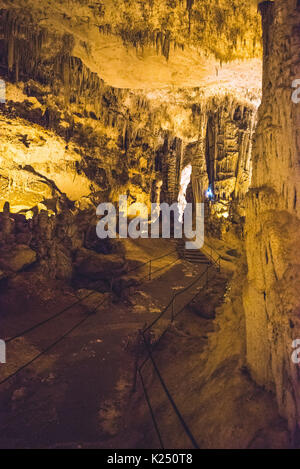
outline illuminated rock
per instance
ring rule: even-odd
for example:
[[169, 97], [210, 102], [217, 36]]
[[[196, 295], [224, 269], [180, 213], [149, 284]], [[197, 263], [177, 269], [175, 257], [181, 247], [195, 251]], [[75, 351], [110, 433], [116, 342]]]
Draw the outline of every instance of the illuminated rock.
[[3, 252], [1, 253], [0, 264], [1, 268], [9, 272], [17, 272], [29, 266], [35, 262], [37, 258], [36, 253], [26, 245], [18, 245], [13, 249], [5, 253]]
[[292, 341], [300, 336], [299, 303], [300, 278], [299, 251], [299, 216], [300, 212], [298, 196], [300, 178], [299, 167], [299, 146], [297, 140], [299, 125], [300, 107], [292, 103], [292, 82], [299, 74], [299, 23], [300, 17], [299, 8], [293, 0], [278, 0], [274, 2], [262, 2], [261, 7], [264, 29], [264, 68], [262, 105], [259, 110], [258, 123], [253, 154], [253, 174], [251, 188], [247, 197], [246, 216], [246, 246], [248, 265], [248, 283], [245, 288], [244, 303], [246, 314], [247, 344], [247, 357], [252, 376], [260, 384], [276, 392], [279, 407], [281, 415], [288, 419], [290, 429], [295, 443], [299, 429], [300, 415], [299, 370], [291, 361]]

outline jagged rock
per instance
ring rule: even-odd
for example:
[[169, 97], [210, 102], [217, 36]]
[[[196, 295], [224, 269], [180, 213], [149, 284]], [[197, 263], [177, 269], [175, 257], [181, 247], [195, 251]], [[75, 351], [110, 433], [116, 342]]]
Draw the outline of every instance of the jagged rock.
[[133, 293], [134, 289], [139, 283], [138, 279], [134, 277], [130, 277], [124, 276], [123, 278], [117, 279], [113, 281], [113, 291], [117, 296], [121, 297], [126, 297]]
[[72, 256], [71, 256], [69, 251], [61, 245], [57, 245], [56, 248], [55, 274], [55, 277], [60, 280], [69, 280], [72, 278], [73, 272]]
[[32, 238], [32, 234], [29, 232], [27, 233], [18, 233], [16, 236], [16, 243], [18, 244], [27, 245], [29, 246], [31, 242]]
[[211, 320], [215, 319], [216, 315], [214, 307], [208, 304], [208, 305], [204, 302], [203, 301], [200, 305], [197, 301], [193, 301], [189, 306], [189, 308], [191, 311], [199, 316], [204, 319]]
[[7, 211], [2, 211], [4, 212], [0, 214], [0, 228], [4, 239], [8, 238], [13, 233], [15, 224], [15, 223], [12, 217], [11, 219], [10, 213], [6, 210]]
[[77, 274], [80, 276], [86, 277], [91, 280], [97, 280], [110, 279], [115, 277], [125, 272], [126, 266], [125, 260], [119, 256], [114, 254], [104, 255], [98, 254], [91, 251], [84, 250], [80, 250], [77, 256], [78, 261], [76, 269]]
[[104, 254], [108, 254], [112, 252], [112, 243], [110, 239], [109, 238], [105, 239], [100, 239], [97, 235], [95, 226], [92, 225], [88, 227], [88, 228], [85, 235], [84, 246], [86, 248], [90, 250], [94, 250], [95, 252]]
[[300, 233], [299, 174], [299, 136], [300, 106], [292, 102], [292, 80], [299, 76], [300, 68], [299, 64], [300, 18], [299, 2], [279, 0], [275, 2], [266, 1], [260, 3], [264, 33], [263, 96], [253, 150], [253, 172], [251, 188], [248, 194], [246, 204], [246, 248], [248, 269], [247, 282], [244, 288], [244, 302], [247, 338], [247, 359], [252, 378], [262, 386], [276, 392], [277, 400], [281, 416], [287, 419], [292, 437], [298, 446], [299, 436], [300, 406], [299, 367], [293, 364], [291, 357], [293, 339], [300, 337], [299, 311], [300, 307], [299, 292], [300, 286], [299, 267]]
[[37, 258], [36, 252], [31, 249], [25, 245], [19, 245], [11, 251], [6, 252], [6, 253], [1, 255], [0, 264], [1, 268], [5, 271], [5, 270], [10, 271], [17, 272], [29, 266], [35, 262]]

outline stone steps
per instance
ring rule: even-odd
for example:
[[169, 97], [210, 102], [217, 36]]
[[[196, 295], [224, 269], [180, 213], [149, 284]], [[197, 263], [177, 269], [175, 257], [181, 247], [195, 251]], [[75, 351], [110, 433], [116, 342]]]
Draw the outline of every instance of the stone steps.
[[186, 249], [185, 244], [186, 240], [182, 239], [173, 239], [172, 241], [173, 243], [176, 247], [179, 254], [181, 258], [183, 258], [187, 261], [193, 263], [209, 265], [211, 263], [209, 259], [199, 250], [198, 249], [190, 250]]

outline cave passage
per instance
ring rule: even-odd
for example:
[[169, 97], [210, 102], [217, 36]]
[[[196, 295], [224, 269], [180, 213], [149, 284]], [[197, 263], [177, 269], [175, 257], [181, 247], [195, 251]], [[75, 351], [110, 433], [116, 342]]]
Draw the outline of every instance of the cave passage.
[[0, 0], [0, 449], [105, 449], [115, 451], [152, 449], [183, 451], [184, 458], [191, 449], [295, 449], [300, 447], [299, 345], [300, 341], [299, 266], [299, 157], [300, 9], [298, 0], [188, 0], [159, 1], [109, 0]]

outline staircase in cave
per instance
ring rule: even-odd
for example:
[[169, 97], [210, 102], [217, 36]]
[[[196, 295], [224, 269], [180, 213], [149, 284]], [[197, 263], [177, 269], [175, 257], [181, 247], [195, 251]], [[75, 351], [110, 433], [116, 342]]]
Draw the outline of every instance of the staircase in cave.
[[207, 256], [204, 255], [200, 249], [186, 249], [185, 242], [186, 244], [186, 240], [184, 238], [182, 239], [173, 239], [172, 241], [176, 247], [181, 258], [182, 258], [189, 262], [199, 264], [204, 264], [208, 265], [212, 263], [211, 262]]

